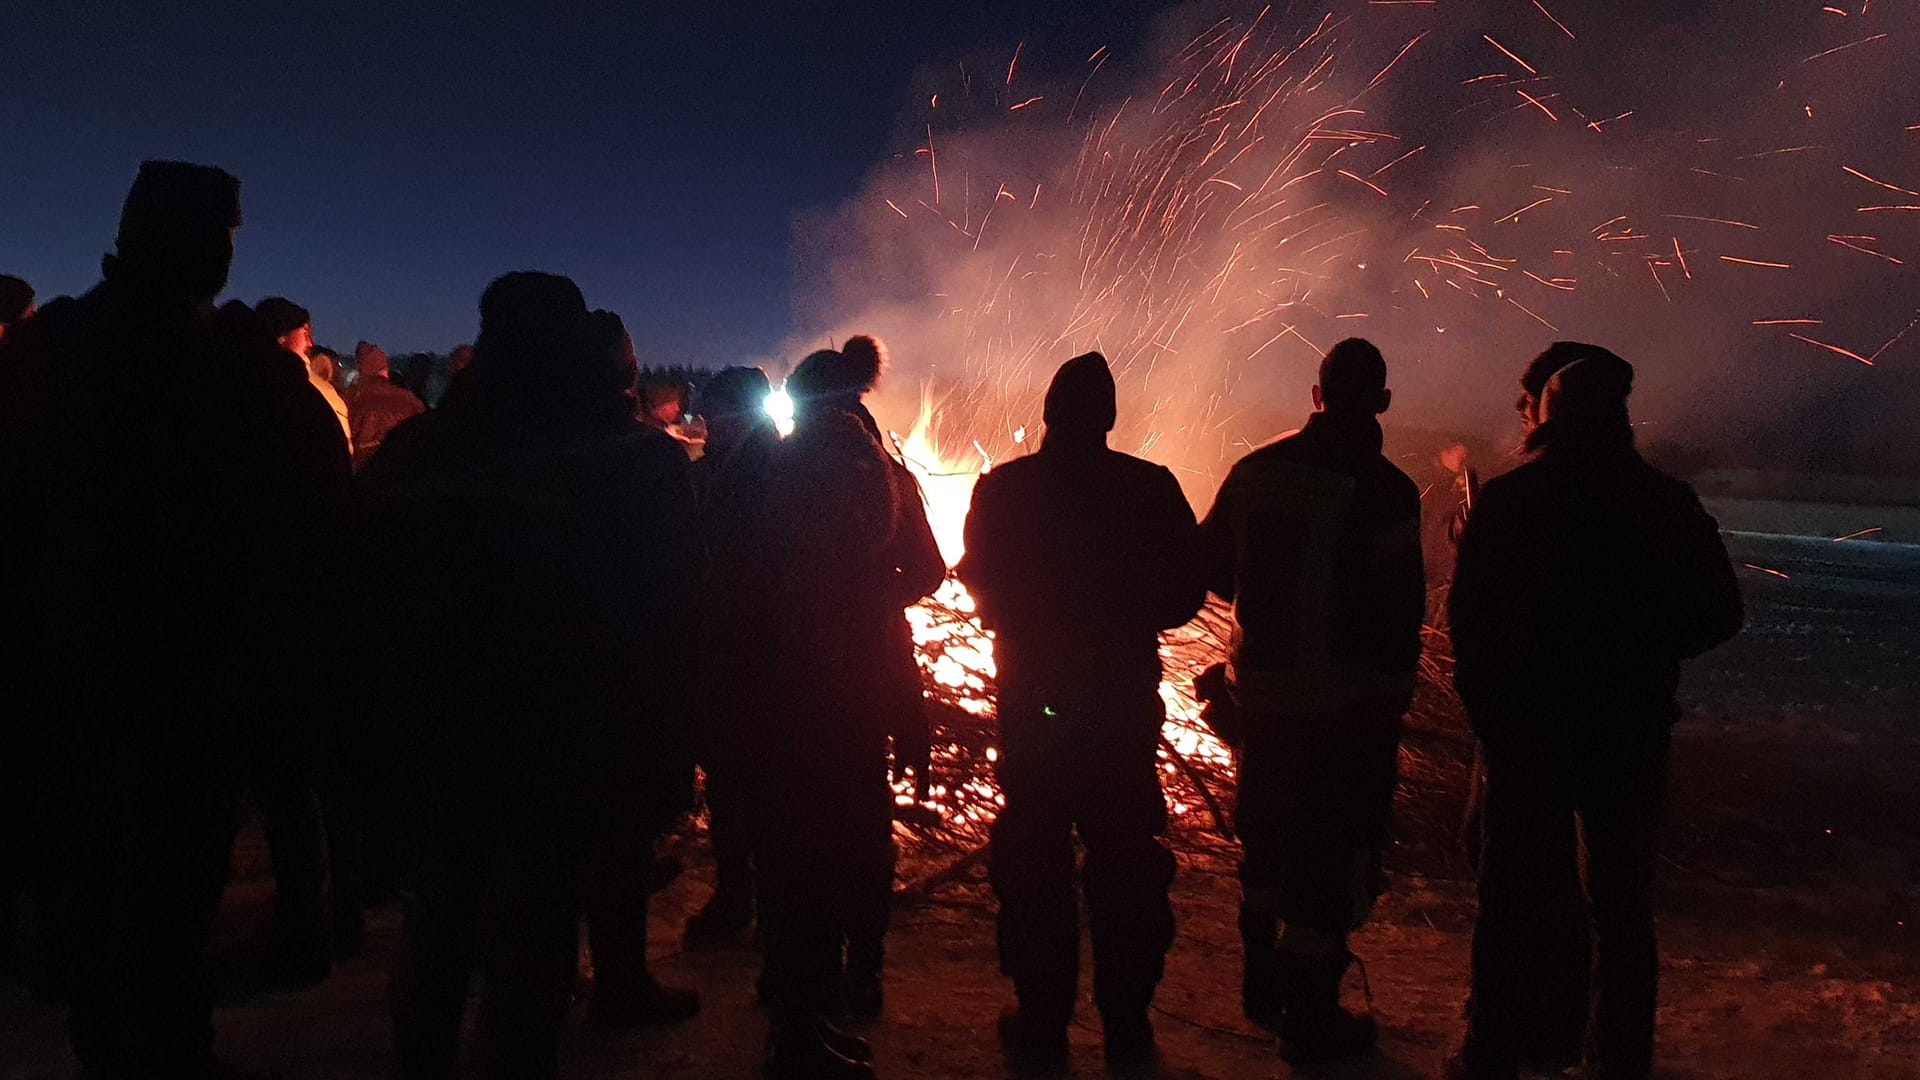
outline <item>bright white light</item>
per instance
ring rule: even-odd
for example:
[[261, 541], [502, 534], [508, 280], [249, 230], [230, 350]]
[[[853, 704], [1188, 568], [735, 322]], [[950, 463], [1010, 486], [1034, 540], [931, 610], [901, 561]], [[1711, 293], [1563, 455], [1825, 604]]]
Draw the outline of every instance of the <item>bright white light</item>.
[[763, 407], [768, 416], [774, 420], [777, 431], [783, 437], [791, 433], [794, 428], [795, 409], [793, 400], [784, 388], [773, 390], [767, 398]]

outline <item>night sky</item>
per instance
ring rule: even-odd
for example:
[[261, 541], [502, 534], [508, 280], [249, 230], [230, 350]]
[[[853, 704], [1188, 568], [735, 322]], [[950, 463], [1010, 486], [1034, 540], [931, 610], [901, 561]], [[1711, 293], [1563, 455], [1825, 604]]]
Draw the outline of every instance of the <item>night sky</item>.
[[477, 296], [492, 276], [529, 267], [573, 275], [592, 303], [624, 313], [646, 362], [712, 364], [767, 354], [789, 329], [792, 216], [854, 196], [868, 171], [911, 138], [900, 127], [917, 70], [974, 56], [1007, 56], [1024, 39], [1035, 54], [1080, 59], [1100, 44], [1122, 45], [1151, 22], [1153, 4], [929, 4], [721, 5], [501, 3], [435, 6], [374, 3], [70, 3], [10, 2], [0, 40], [0, 270], [29, 277], [44, 298], [92, 285], [137, 161], [158, 156], [218, 164], [242, 178], [246, 218], [229, 295], [249, 301], [282, 293], [311, 308], [320, 341], [342, 349], [365, 337], [398, 351], [442, 350], [475, 334]]

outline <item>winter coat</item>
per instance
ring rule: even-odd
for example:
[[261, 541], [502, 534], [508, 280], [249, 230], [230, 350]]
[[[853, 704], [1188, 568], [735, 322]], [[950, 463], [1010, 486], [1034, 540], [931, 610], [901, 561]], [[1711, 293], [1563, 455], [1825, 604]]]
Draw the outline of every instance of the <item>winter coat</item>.
[[862, 756], [884, 742], [900, 704], [900, 636], [903, 597], [897, 541], [904, 501], [893, 463], [856, 417], [840, 408], [811, 410], [774, 452], [758, 530], [773, 571], [766, 608], [773, 631], [772, 663], [779, 702], [761, 750], [772, 763], [812, 761], [823, 767]]
[[424, 412], [426, 407], [414, 394], [383, 377], [374, 376], [362, 379], [349, 387], [345, 395], [350, 424], [355, 472], [362, 470], [379, 450], [387, 436], [404, 422]]
[[1108, 695], [1153, 692], [1161, 677], [1157, 633], [1186, 623], [1204, 600], [1194, 515], [1170, 470], [1108, 448], [1101, 442], [1069, 442], [1052, 435], [1037, 453], [999, 465], [977, 482], [966, 524], [966, 554], [959, 569], [996, 641], [1002, 679], [1041, 681], [1055, 697], [1111, 700]]
[[1320, 411], [1300, 431], [1253, 451], [1233, 466], [1202, 526], [1210, 590], [1233, 604], [1234, 629], [1228, 676], [1236, 699], [1248, 712], [1306, 715], [1328, 713], [1378, 698], [1411, 698], [1420, 651], [1426, 588], [1420, 543], [1420, 497], [1415, 483], [1381, 454], [1382, 432], [1373, 417], [1346, 417]]
[[0, 355], [0, 651], [1, 672], [16, 732], [41, 720], [70, 740], [99, 740], [77, 752], [123, 757], [135, 768], [152, 770], [230, 750], [238, 730], [268, 724], [285, 733], [307, 734], [323, 700], [319, 650], [298, 644], [334, 638], [333, 584], [323, 573], [341, 540], [348, 478], [348, 455], [328, 408], [300, 371], [242, 305], [210, 312], [107, 283], [78, 299], [59, 299], [9, 334]]
[[1533, 434], [1534, 456], [1513, 471], [1487, 484], [1463, 535], [1451, 598], [1457, 685], [1477, 732], [1492, 745], [1518, 728], [1604, 724], [1662, 732], [1678, 716], [1675, 701], [1680, 662], [1732, 637], [1744, 620], [1738, 585], [1715, 522], [1688, 486], [1646, 464], [1632, 445], [1630, 429], [1608, 435], [1558, 430], [1551, 421]]
[[387, 715], [388, 742], [400, 741], [416, 790], [511, 801], [526, 820], [568, 827], [648, 831], [690, 803], [692, 776], [688, 686], [694, 636], [686, 621], [702, 570], [697, 527], [685, 510], [692, 500], [687, 460], [670, 440], [637, 424], [621, 400], [592, 415], [558, 407], [522, 415], [510, 396], [470, 383], [440, 409], [401, 426], [354, 483], [363, 542], [380, 555], [365, 562], [360, 598], [370, 627], [378, 629], [377, 658], [399, 658], [366, 691], [370, 709]]

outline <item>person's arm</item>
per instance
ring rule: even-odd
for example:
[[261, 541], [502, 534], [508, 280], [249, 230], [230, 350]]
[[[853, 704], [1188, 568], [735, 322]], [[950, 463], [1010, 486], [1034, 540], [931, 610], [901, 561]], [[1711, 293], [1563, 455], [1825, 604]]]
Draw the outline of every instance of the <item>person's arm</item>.
[[1670, 613], [1666, 623], [1675, 632], [1674, 645], [1680, 659], [1693, 658], [1732, 638], [1744, 625], [1744, 607], [1737, 579], [1716, 522], [1689, 489], [1684, 494], [1668, 549], [1674, 580], [1666, 595], [1670, 602]]
[[1237, 546], [1232, 501], [1235, 476], [1231, 471], [1215, 498], [1214, 504], [1199, 526], [1199, 558], [1206, 589], [1223, 600], [1232, 601], [1236, 592]]
[[1402, 477], [1391, 520], [1374, 541], [1381, 575], [1380, 590], [1382, 626], [1387, 630], [1389, 647], [1385, 656], [1394, 675], [1403, 677], [1411, 690], [1422, 653], [1422, 635], [1426, 605], [1425, 565], [1421, 542], [1419, 491], [1411, 480]]
[[1000, 478], [992, 472], [980, 478], [975, 487], [964, 527], [966, 553], [955, 570], [973, 597], [981, 614], [983, 625], [991, 628], [996, 625], [998, 602], [1006, 584], [1005, 547], [1010, 523], [1005, 520]]
[[897, 598], [902, 607], [909, 606], [933, 594], [945, 579], [947, 568], [932, 530], [919, 483], [905, 466], [895, 465], [894, 477], [898, 488], [896, 495], [897, 512], [892, 561], [899, 589]]
[[1450, 596], [1450, 628], [1455, 659], [1455, 684], [1477, 733], [1485, 737], [1487, 724], [1496, 724], [1501, 700], [1512, 693], [1521, 668], [1518, 652], [1529, 629], [1525, 624], [1532, 596], [1539, 588], [1534, 560], [1528, 555], [1524, 520], [1498, 482], [1486, 489], [1463, 533]]
[[1155, 570], [1149, 583], [1152, 591], [1148, 618], [1158, 631], [1179, 627], [1193, 618], [1205, 603], [1208, 577], [1201, 532], [1195, 520], [1192, 509], [1173, 474], [1163, 468], [1157, 471], [1152, 509], [1155, 519], [1150, 524], [1153, 547], [1151, 565]]

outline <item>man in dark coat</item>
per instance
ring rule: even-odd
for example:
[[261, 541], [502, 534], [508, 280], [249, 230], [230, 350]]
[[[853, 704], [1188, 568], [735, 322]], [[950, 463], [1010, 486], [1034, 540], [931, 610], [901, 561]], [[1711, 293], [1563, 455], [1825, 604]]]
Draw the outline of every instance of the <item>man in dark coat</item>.
[[0, 503], [8, 508], [0, 539], [6, 655], [15, 692], [12, 729], [36, 741], [31, 758], [44, 764], [64, 868], [62, 909], [71, 926], [71, 1022], [75, 1049], [89, 1075], [195, 1077], [212, 1070], [211, 987], [204, 954], [229, 864], [241, 747], [257, 736], [307, 740], [323, 715], [315, 651], [300, 644], [332, 634], [326, 595], [316, 571], [339, 535], [348, 473], [346, 451], [327, 406], [250, 311], [237, 304], [215, 313], [212, 304], [227, 280], [239, 218], [238, 181], [216, 168], [149, 161], [128, 194], [114, 253], [103, 261], [104, 282], [78, 300], [57, 300], [10, 335], [0, 355]]
[[[1535, 837], [1536, 845], [1554, 844], [1555, 855], [1541, 859], [1539, 869], [1528, 879], [1536, 891], [1526, 904], [1531, 916], [1516, 930], [1528, 936], [1517, 952], [1525, 957], [1525, 978], [1529, 988], [1519, 1025], [1523, 1067], [1555, 1072], [1577, 1065], [1582, 1058], [1590, 1011], [1591, 933], [1579, 869], [1577, 825], [1573, 814], [1562, 814], [1551, 831], [1544, 822]], [[1522, 373], [1515, 407], [1525, 437], [1530, 438], [1543, 422], [1542, 412], [1547, 382], [1561, 370], [1587, 357], [1608, 358], [1613, 354], [1596, 345], [1560, 340], [1533, 358]], [[1464, 831], [1471, 865], [1478, 871], [1485, 840], [1486, 758], [1484, 747], [1477, 745]], [[1450, 581], [1459, 537], [1471, 513], [1448, 515], [1452, 541], [1447, 569]]]
[[697, 536], [679, 510], [691, 496], [684, 456], [632, 419], [632, 373], [590, 334], [584, 301], [571, 281], [545, 274], [515, 273], [495, 281], [483, 295], [476, 358], [441, 408], [400, 426], [355, 484], [367, 541], [387, 555], [371, 568], [360, 602], [388, 635], [393, 666], [370, 690], [415, 798], [422, 860], [396, 980], [395, 1040], [404, 1077], [444, 1077], [453, 1073], [484, 899], [503, 908], [502, 940], [490, 951], [479, 1029], [483, 1055], [501, 1075], [550, 1076], [576, 956], [577, 927], [589, 854], [612, 842], [649, 846], [652, 825], [688, 803], [692, 777], [675, 709], [648, 706], [653, 686], [683, 678], [687, 643], [678, 623], [698, 576]]
[[1488, 782], [1470, 1013], [1465, 1045], [1452, 1065], [1459, 1076], [1505, 1080], [1516, 1075], [1529, 997], [1528, 959], [1545, 883], [1564, 878], [1574, 853], [1565, 842], [1569, 818], [1578, 819], [1595, 945], [1595, 977], [1587, 1056], [1595, 1076], [1645, 1078], [1652, 1065], [1657, 967], [1652, 895], [1680, 663], [1733, 636], [1743, 621], [1737, 582], [1715, 524], [1688, 487], [1645, 464], [1634, 447], [1627, 405], [1634, 369], [1613, 354], [1596, 350], [1552, 376], [1541, 398], [1542, 423], [1529, 437], [1530, 460], [1487, 486], [1464, 534], [1451, 602], [1458, 689], [1485, 749]]
[[1386, 366], [1378, 349], [1362, 339], [1347, 339], [1326, 354], [1312, 395], [1317, 410], [1302, 430], [1250, 453], [1231, 469], [1203, 526], [1211, 591], [1234, 604], [1235, 636], [1228, 672], [1232, 697], [1249, 720], [1240, 763], [1236, 823], [1243, 844], [1241, 929], [1245, 951], [1243, 1002], [1248, 1018], [1277, 1030], [1287, 1056], [1296, 1061], [1352, 1056], [1370, 1049], [1377, 1035], [1371, 1018], [1346, 1013], [1339, 1001], [1341, 978], [1352, 960], [1347, 935], [1363, 923], [1377, 896], [1396, 780], [1399, 727], [1413, 694], [1425, 601], [1417, 486], [1381, 454], [1382, 430], [1376, 417], [1390, 406]]
[[1013, 980], [1019, 1004], [1002, 1017], [1001, 1034], [1015, 1060], [1043, 1066], [1063, 1062], [1077, 993], [1079, 937], [1073, 840], [1076, 830], [1086, 850], [1085, 887], [1094, 951], [1094, 997], [1102, 1016], [1107, 1057], [1116, 1064], [1139, 1063], [1154, 1054], [1148, 1011], [1175, 933], [1168, 893], [1175, 861], [1159, 839], [1167, 813], [1156, 761], [1164, 712], [1157, 634], [1190, 620], [1204, 601], [1193, 512], [1169, 470], [1106, 447], [1116, 419], [1115, 384], [1104, 357], [1091, 352], [1067, 362], [1057, 371], [1044, 401], [1045, 439], [1038, 453], [1000, 465], [979, 480], [967, 520], [961, 573], [995, 638], [1001, 741], [998, 777], [1006, 802], [992, 832], [990, 874], [1000, 904], [998, 939], [1001, 968]]
[[708, 431], [704, 455], [692, 466], [708, 569], [700, 601], [702, 630], [695, 709], [699, 717], [696, 747], [703, 773], [716, 884], [714, 895], [686, 924], [689, 944], [708, 944], [737, 936], [753, 922], [755, 893], [751, 839], [744, 802], [742, 746], [767, 708], [764, 673], [756, 667], [768, 662], [767, 621], [761, 609], [767, 595], [767, 566], [753, 526], [779, 437], [765, 404], [772, 387], [759, 368], [733, 367], [719, 372], [701, 388], [699, 403]]

